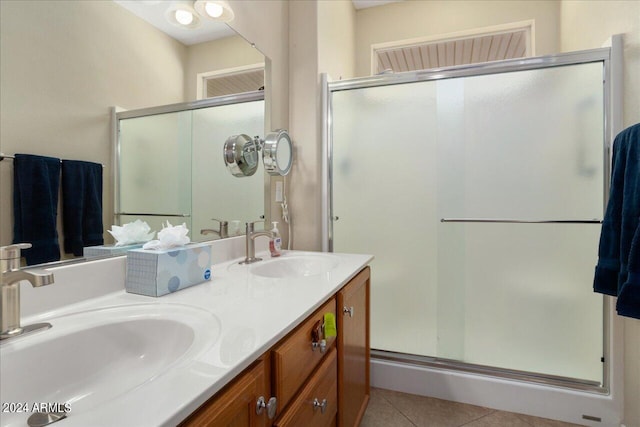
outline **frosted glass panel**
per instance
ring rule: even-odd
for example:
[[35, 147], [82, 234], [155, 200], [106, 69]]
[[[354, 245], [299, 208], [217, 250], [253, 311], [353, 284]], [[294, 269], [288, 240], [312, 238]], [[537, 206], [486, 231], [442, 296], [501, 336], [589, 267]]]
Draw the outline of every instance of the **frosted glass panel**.
[[439, 105], [446, 105], [447, 109], [439, 109], [439, 114], [448, 116], [446, 120], [439, 120], [439, 155], [448, 168], [442, 179], [452, 203], [441, 204], [441, 217], [530, 219], [541, 220], [582, 220], [601, 219], [603, 212], [603, 123], [602, 63], [594, 63], [465, 78], [438, 82]]
[[372, 253], [371, 348], [458, 360], [481, 365], [602, 382], [603, 326], [602, 296], [591, 292], [600, 228], [597, 224], [503, 224], [441, 223], [440, 218], [468, 218], [542, 220], [601, 220], [603, 212], [604, 154], [602, 63], [594, 63], [563, 67], [333, 92], [332, 97], [333, 153], [333, 215], [340, 218], [333, 223], [334, 251]]
[[[210, 220], [214, 218], [229, 221], [237, 220], [241, 222], [240, 232], [244, 233], [244, 222], [258, 220], [264, 213], [264, 172], [261, 166], [253, 176], [240, 178], [232, 176], [223, 163], [223, 144], [229, 136], [240, 134], [246, 134], [252, 137], [257, 135], [264, 136], [264, 101], [254, 101], [245, 103], [193, 110], [193, 222], [194, 236], [199, 236], [202, 229], [218, 229], [218, 222]], [[216, 238], [216, 235], [208, 235], [207, 239]]]
[[[127, 185], [120, 185], [120, 208], [122, 212], [176, 214], [189, 214], [191, 210], [191, 111], [120, 120], [120, 182]], [[174, 219], [177, 224], [183, 219]]]
[[[439, 266], [439, 279], [438, 304], [443, 310], [438, 319], [440, 342], [436, 356], [472, 363], [602, 382], [603, 331], [602, 324], [602, 296], [592, 292], [593, 267], [596, 263], [600, 226], [589, 224], [558, 225], [554, 224], [441, 224], [441, 238], [448, 234], [456, 239], [457, 251], [445, 253]], [[460, 331], [452, 331], [448, 322], [451, 309], [460, 317], [455, 322]], [[446, 298], [454, 292], [456, 299]]]
[[370, 253], [376, 257], [372, 264], [375, 275], [371, 296], [371, 344], [373, 348], [421, 354], [434, 354], [436, 349], [436, 240], [437, 224], [434, 220], [437, 210], [435, 194], [437, 182], [435, 133], [428, 131], [436, 127], [436, 96], [434, 83], [374, 88], [335, 93], [333, 97], [334, 135], [333, 190], [334, 215], [340, 218], [334, 225], [334, 251]]

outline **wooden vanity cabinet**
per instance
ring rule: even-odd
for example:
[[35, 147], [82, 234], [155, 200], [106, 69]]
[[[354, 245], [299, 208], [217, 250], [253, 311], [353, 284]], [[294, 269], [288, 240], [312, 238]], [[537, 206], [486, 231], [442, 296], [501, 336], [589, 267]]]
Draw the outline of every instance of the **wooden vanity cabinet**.
[[338, 292], [337, 299], [339, 315], [337, 319], [338, 331], [338, 394], [339, 398], [338, 415], [338, 427], [352, 427], [360, 424], [368, 403], [370, 395], [370, 340], [369, 335], [370, 279], [370, 267], [366, 267]]
[[[369, 303], [370, 267], [365, 267], [339, 291], [252, 365], [181, 423], [181, 427], [211, 426], [220, 427], [335, 427], [355, 427], [359, 425], [366, 409], [370, 394], [369, 373]], [[312, 346], [312, 332], [328, 312], [335, 314], [337, 325], [337, 338], [328, 338], [324, 349]], [[267, 409], [256, 411], [261, 397], [266, 404], [271, 396], [277, 397], [277, 408], [274, 418], [267, 417]]]
[[261, 427], [269, 427], [272, 421], [268, 419], [266, 407], [258, 414], [257, 410], [258, 402], [261, 398], [267, 403], [270, 397], [269, 374], [269, 364], [268, 355], [261, 358], [208, 401], [178, 426], [183, 427], [246, 427], [250, 426]]

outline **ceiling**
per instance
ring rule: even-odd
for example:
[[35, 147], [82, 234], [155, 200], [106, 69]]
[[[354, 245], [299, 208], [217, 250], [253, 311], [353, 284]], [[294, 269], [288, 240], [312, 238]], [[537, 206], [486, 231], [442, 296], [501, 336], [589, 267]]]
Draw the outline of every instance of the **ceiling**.
[[171, 2], [166, 0], [112, 0], [116, 3], [123, 7], [168, 35], [186, 45], [191, 45], [222, 38], [228, 37], [236, 34], [228, 25], [204, 18], [200, 18], [201, 26], [195, 29], [188, 29], [175, 26], [170, 23], [165, 19], [164, 14]]
[[[222, 38], [228, 37], [236, 34], [228, 25], [207, 19], [201, 19], [201, 26], [195, 29], [187, 29], [178, 27], [171, 24], [165, 19], [164, 14], [168, 6], [171, 2], [167, 0], [113, 0], [113, 1], [165, 33], [177, 40], [186, 45], [191, 45]], [[352, 0], [354, 7], [358, 10], [382, 5], [403, 0]], [[229, 2], [233, 9], [233, 0]]]

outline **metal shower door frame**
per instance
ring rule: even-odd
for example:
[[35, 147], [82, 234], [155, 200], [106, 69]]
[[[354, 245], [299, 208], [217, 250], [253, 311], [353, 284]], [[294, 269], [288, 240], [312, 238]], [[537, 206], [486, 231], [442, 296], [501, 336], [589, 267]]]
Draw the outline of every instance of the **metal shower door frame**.
[[[322, 93], [323, 190], [322, 222], [323, 250], [332, 252], [334, 238], [333, 223], [336, 218], [333, 203], [333, 93], [350, 90], [475, 76], [489, 75], [589, 63], [602, 63], [603, 69], [603, 174], [603, 215], [608, 199], [610, 180], [610, 160], [613, 137], [620, 129], [619, 117], [614, 124], [612, 110], [618, 110], [617, 103], [612, 103], [612, 92], [618, 97], [622, 94], [612, 83], [614, 79], [619, 79], [619, 69], [621, 61], [621, 39], [614, 37], [612, 41], [613, 47], [609, 47], [537, 57], [500, 61], [402, 73], [388, 74], [331, 82], [326, 74], [321, 75]], [[619, 351], [613, 354], [614, 343], [620, 343], [622, 338], [618, 327], [614, 326], [613, 314], [615, 310], [610, 298], [603, 298], [603, 385], [587, 384], [557, 379], [542, 378], [532, 373], [530, 381], [606, 395], [611, 394], [614, 380], [617, 385], [622, 377], [622, 368], [617, 368], [614, 374], [612, 367], [621, 365], [622, 356]], [[406, 357], [388, 352], [372, 351], [374, 357], [427, 365], [469, 372], [486, 374], [508, 379], [523, 380], [522, 372], [511, 372], [497, 368], [473, 366], [458, 362], [426, 357], [419, 361], [413, 356]], [[612, 57], [614, 58], [615, 70], [612, 71]]]

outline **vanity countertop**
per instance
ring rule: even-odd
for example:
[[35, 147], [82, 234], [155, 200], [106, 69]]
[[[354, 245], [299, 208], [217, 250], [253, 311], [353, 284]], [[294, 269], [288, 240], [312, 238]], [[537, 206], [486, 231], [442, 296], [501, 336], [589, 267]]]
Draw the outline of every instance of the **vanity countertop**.
[[[239, 264], [239, 259], [213, 265], [211, 281], [158, 298], [149, 297], [128, 293], [123, 290], [22, 319], [24, 324], [46, 321], [56, 327], [56, 323], [67, 315], [109, 307], [130, 311], [135, 316], [135, 305], [151, 305], [202, 312], [211, 318], [210, 339], [193, 355], [176, 361], [166, 370], [123, 394], [118, 394], [98, 405], [84, 404], [82, 396], [76, 396], [71, 399], [68, 417], [54, 424], [58, 426], [174, 426], [185, 418], [292, 330], [353, 277], [373, 259], [371, 255], [341, 254], [321, 254], [335, 262], [335, 267], [328, 272], [300, 277], [271, 278], [254, 274], [249, 271], [274, 261], [267, 253], [260, 253], [265, 260], [248, 266]], [[319, 255], [315, 252], [285, 251], [279, 259]], [[29, 414], [11, 414], [11, 421], [7, 414], [2, 414], [2, 426], [12, 425], [16, 415], [22, 415], [25, 423]], [[50, 397], [56, 402], [70, 399], [62, 395]], [[38, 339], [39, 333], [15, 341]], [[3, 351], [13, 345], [2, 343]]]

